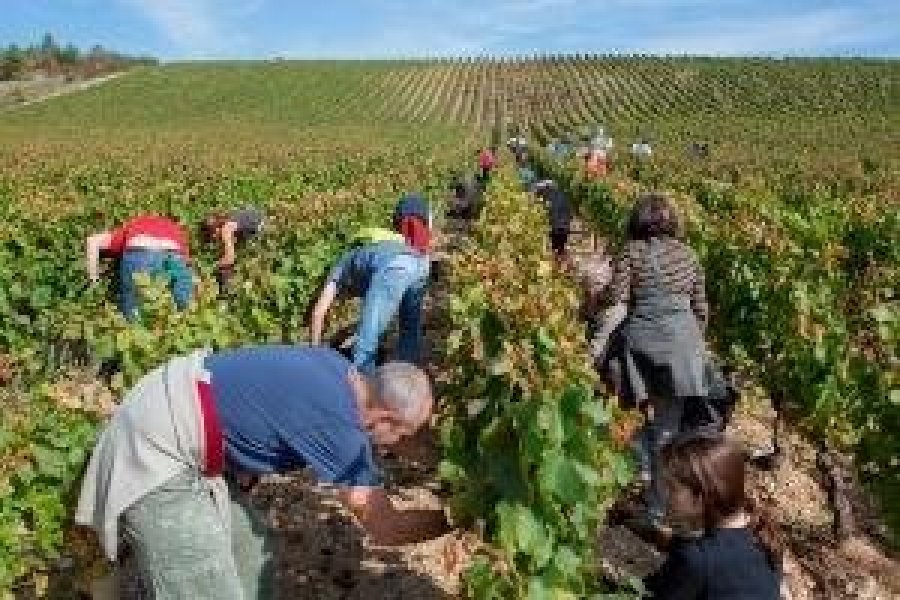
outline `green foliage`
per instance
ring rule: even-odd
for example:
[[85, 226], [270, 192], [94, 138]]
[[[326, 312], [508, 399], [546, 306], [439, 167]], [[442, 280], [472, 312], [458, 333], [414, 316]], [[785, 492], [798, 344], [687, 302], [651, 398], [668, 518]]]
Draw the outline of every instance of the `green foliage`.
[[[864, 181], [846, 186], [807, 185], [789, 176], [741, 188], [714, 180], [697, 178], [688, 167], [671, 173], [655, 167], [665, 178], [656, 184], [669, 189], [686, 222], [686, 236], [701, 258], [707, 276], [707, 291], [712, 309], [710, 332], [719, 348], [738, 364], [755, 371], [773, 397], [783, 399], [786, 410], [814, 436], [839, 449], [856, 451], [865, 480], [882, 495], [885, 519], [898, 531], [900, 511], [894, 499], [900, 484], [900, 405], [896, 402], [900, 382], [897, 372], [900, 308], [895, 286], [900, 277], [900, 247], [890, 241], [900, 239], [900, 211], [883, 209], [882, 198], [855, 190], [863, 188]], [[580, 207], [580, 212], [614, 240], [622, 238], [631, 196], [645, 184], [618, 181], [619, 194], [610, 197], [610, 183], [594, 183], [582, 180], [567, 168], [540, 157], [544, 169], [559, 177]]]
[[[471, 163], [471, 152], [459, 147], [489, 134], [502, 141], [511, 123], [523, 124], [531, 145], [602, 124], [617, 141], [611, 157], [614, 173], [631, 173], [603, 184], [584, 184], [574, 164], [544, 167], [573, 192], [583, 214], [603, 232], [621, 232], [632, 193], [654, 186], [672, 190], [686, 218], [687, 232], [707, 267], [716, 341], [736, 362], [758, 365], [761, 378], [788, 401], [813, 434], [857, 451], [870, 483], [888, 500], [898, 497], [897, 300], [897, 118], [897, 61], [732, 59], [542, 56], [528, 61], [456, 60], [362, 63], [186, 64], [140, 69], [98, 88], [0, 114], [0, 348], [0, 371], [12, 364], [12, 381], [0, 390], [0, 590], [20, 575], [45, 567], [61, 549], [76, 475], [104, 409], [127, 384], [172, 354], [186, 348], [303, 339], [303, 314], [327, 267], [359, 225], [384, 225], [390, 205], [402, 191], [417, 189], [442, 196], [449, 168]], [[465, 578], [467, 595], [478, 598], [619, 598], [596, 588], [590, 539], [606, 505], [630, 476], [631, 466], [608, 437], [620, 419], [609, 402], [595, 400], [571, 283], [554, 275], [544, 248], [546, 225], [541, 211], [500, 181], [474, 234], [474, 244], [452, 269], [454, 331], [447, 339], [448, 413], [441, 429], [447, 454], [441, 473], [453, 488], [456, 517], [480, 526], [498, 553], [480, 557]], [[131, 328], [115, 313], [107, 285], [86, 289], [82, 261], [84, 235], [142, 211], [171, 214], [193, 226], [208, 210], [234, 208], [252, 203], [269, 213], [272, 229], [241, 254], [235, 286], [226, 300], [212, 293], [212, 248], [193, 248], [199, 292], [192, 309], [179, 315], [158, 282], [146, 281], [141, 320]], [[18, 76], [37, 65], [39, 49], [9, 48], [0, 62], [0, 75]], [[630, 136], [646, 130], [654, 139], [653, 162], [636, 164], [627, 157]], [[115, 64], [116, 55], [97, 47], [80, 55], [87, 65]], [[709, 160], [687, 160], [684, 149], [692, 141], [710, 142]], [[112, 381], [95, 381], [102, 362], [123, 369]], [[89, 553], [75, 537], [64, 542], [69, 554]], [[887, 511], [900, 531], [900, 514]]]
[[[49, 567], [63, 553], [91, 573], [91, 544], [68, 529], [79, 478], [98, 424], [119, 396], [141, 376], [170, 357], [201, 347], [222, 348], [264, 342], [295, 343], [306, 338], [306, 310], [329, 268], [362, 226], [385, 226], [401, 190], [420, 190], [439, 201], [450, 166], [456, 163], [458, 150], [426, 151], [415, 140], [372, 150], [349, 137], [340, 147], [357, 149], [340, 160], [308, 148], [305, 159], [289, 165], [278, 161], [281, 146], [267, 146], [273, 166], [237, 169], [228, 161], [195, 165], [177, 159], [159, 169], [126, 154], [104, 163], [68, 169], [65, 154], [35, 165], [7, 164], [0, 187], [3, 239], [0, 243], [0, 338], [14, 367], [14, 383], [2, 389], [4, 408], [0, 437], [0, 590], [6, 590], [16, 579]], [[268, 215], [264, 234], [240, 249], [233, 288], [222, 298], [214, 282], [215, 247], [193, 247], [196, 293], [189, 310], [177, 312], [165, 282], [145, 275], [138, 276], [141, 304], [138, 322], [129, 325], [114, 307], [114, 264], [98, 286], [87, 287], [83, 261], [85, 235], [142, 211], [173, 214], [193, 230], [209, 211], [241, 207], [249, 203], [259, 206]], [[329, 324], [330, 332], [348, 324], [339, 312]]]
[[543, 209], [528, 195], [514, 192], [511, 184], [501, 180], [489, 192], [484, 213], [474, 232], [475, 243], [452, 264], [450, 277], [453, 334], [448, 337], [444, 365], [450, 373], [445, 395], [455, 399], [442, 420], [442, 437], [446, 455], [440, 471], [454, 490], [452, 505], [455, 517], [464, 523], [482, 523], [488, 540], [502, 551], [500, 559], [476, 561], [466, 576], [467, 596], [474, 598], [584, 598], [600, 590], [593, 547], [602, 512], [633, 476], [629, 459], [614, 446], [609, 430], [616, 413], [611, 402], [594, 396], [594, 376], [577, 318], [577, 294], [571, 282], [555, 273], [543, 239], [533, 233], [548, 229]]
[[4, 51], [0, 53], [0, 81], [8, 81], [17, 79], [22, 73], [24, 69], [25, 59], [24, 53], [17, 46], [11, 46]]
[[0, 590], [6, 589], [12, 581], [43, 565], [48, 558], [58, 556], [70, 515], [73, 487], [80, 475], [95, 433], [95, 418], [79, 411], [64, 410], [49, 399], [44, 387], [15, 398], [5, 392], [0, 398], [4, 407], [4, 419], [0, 428], [0, 457], [4, 461], [0, 473], [0, 585]]
[[149, 57], [138, 57], [107, 51], [97, 45], [89, 52], [84, 52], [72, 43], [60, 46], [51, 33], [45, 33], [40, 43], [24, 47], [13, 44], [4, 49], [0, 48], [0, 81], [15, 80], [28, 73], [41, 70], [51, 72], [57, 67], [61, 67], [70, 75], [80, 70], [85, 76], [94, 76], [102, 72], [109, 72], [122, 70], [139, 65], [147, 66], [159, 64], [157, 60]]

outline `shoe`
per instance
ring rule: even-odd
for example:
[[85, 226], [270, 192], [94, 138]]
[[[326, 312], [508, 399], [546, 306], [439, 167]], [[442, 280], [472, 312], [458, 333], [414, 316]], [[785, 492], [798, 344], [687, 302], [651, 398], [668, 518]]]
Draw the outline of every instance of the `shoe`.
[[651, 517], [645, 513], [643, 515], [626, 521], [624, 525], [643, 541], [653, 546], [661, 551], [665, 551], [670, 545], [674, 536], [673, 530], [658, 520]]
[[638, 473], [636, 477], [636, 481], [641, 484], [648, 487], [651, 482], [652, 476], [649, 469], [641, 469]]
[[645, 511], [644, 507], [637, 497], [631, 496], [625, 496], [614, 503], [606, 513], [606, 523], [610, 526], [623, 525], [627, 527], [629, 523], [637, 520], [641, 518]]

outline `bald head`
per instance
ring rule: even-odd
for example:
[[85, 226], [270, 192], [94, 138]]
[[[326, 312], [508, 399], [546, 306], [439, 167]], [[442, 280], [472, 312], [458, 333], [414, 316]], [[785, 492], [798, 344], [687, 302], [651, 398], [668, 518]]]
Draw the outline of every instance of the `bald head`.
[[431, 385], [427, 375], [422, 369], [410, 363], [396, 362], [390, 362], [376, 369], [372, 377], [372, 381], [377, 401], [382, 407], [395, 413], [400, 420], [417, 429], [426, 423], [432, 411], [433, 399]]

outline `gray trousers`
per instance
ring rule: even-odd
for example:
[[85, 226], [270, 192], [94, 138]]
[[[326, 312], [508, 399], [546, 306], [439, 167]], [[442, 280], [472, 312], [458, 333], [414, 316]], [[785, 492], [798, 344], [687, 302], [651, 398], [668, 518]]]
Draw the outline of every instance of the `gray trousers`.
[[231, 530], [223, 524], [211, 495], [196, 471], [186, 470], [145, 496], [126, 511], [122, 519], [123, 530], [145, 584], [154, 600], [248, 600], [274, 598], [274, 564], [272, 546], [265, 524], [233, 483], [229, 481]]
[[638, 439], [638, 454], [642, 470], [649, 470], [650, 482], [646, 497], [647, 517], [652, 522], [660, 524], [666, 515], [667, 503], [665, 480], [661, 459], [662, 451], [680, 431], [685, 402], [684, 398], [675, 397], [660, 400], [652, 399], [653, 416], [645, 426]]

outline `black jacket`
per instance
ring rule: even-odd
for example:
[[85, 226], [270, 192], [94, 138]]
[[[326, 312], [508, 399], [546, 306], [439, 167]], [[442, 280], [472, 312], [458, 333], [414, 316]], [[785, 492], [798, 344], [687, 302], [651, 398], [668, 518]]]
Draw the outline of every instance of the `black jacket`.
[[770, 566], [762, 549], [758, 546], [752, 533], [746, 529], [720, 529], [702, 538], [675, 542], [663, 567], [644, 581], [652, 599], [665, 600], [780, 600], [780, 576]]
[[572, 210], [568, 199], [564, 192], [555, 187], [551, 187], [546, 192], [546, 196], [548, 204], [550, 224], [552, 230], [569, 230], [572, 217]]

